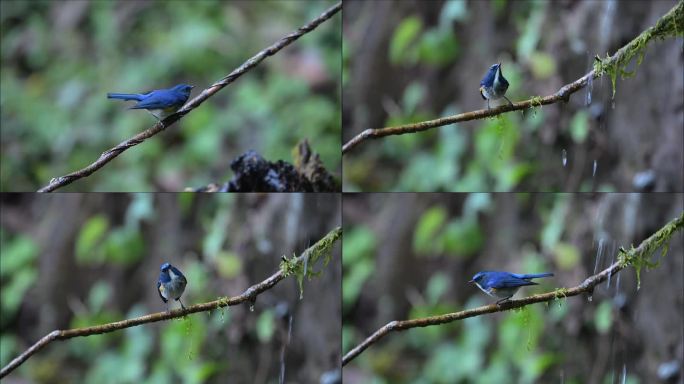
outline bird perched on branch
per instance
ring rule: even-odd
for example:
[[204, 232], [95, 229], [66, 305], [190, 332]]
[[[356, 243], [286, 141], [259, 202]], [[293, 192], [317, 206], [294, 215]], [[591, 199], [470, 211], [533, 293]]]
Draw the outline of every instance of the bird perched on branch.
[[494, 100], [502, 98], [506, 99], [511, 106], [512, 103], [505, 95], [509, 85], [508, 81], [504, 77], [501, 71], [501, 63], [498, 63], [491, 66], [483, 78], [480, 83], [480, 93], [483, 99], [487, 100], [488, 109], [490, 109], [490, 100]]
[[161, 264], [160, 272], [161, 271], [157, 284], [157, 289], [161, 298], [167, 305], [167, 311], [168, 309], [168, 300], [178, 300], [184, 310], [185, 308], [180, 298], [183, 293], [187, 283], [187, 280], [180, 270], [168, 263]]
[[141, 94], [107, 93], [107, 99], [135, 100], [139, 102], [128, 109], [145, 109], [159, 120], [161, 120], [171, 115], [181, 108], [189, 98], [193, 86], [184, 84], [180, 84], [168, 89], [155, 90], [147, 93]]
[[525, 274], [517, 274], [500, 271], [483, 271], [476, 273], [468, 283], [473, 283], [481, 290], [489, 296], [501, 298], [496, 302], [499, 304], [511, 298], [517, 291], [520, 287], [530, 285], [538, 285], [530, 280], [532, 279], [553, 276], [553, 273]]

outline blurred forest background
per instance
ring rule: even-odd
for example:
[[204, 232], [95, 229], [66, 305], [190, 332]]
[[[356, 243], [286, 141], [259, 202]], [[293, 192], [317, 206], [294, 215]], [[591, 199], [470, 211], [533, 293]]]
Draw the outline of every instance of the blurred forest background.
[[[630, 65], [635, 75], [625, 80], [618, 78], [614, 100], [610, 78], [601, 78], [571, 97], [570, 102], [551, 105], [521, 113], [508, 113], [492, 118], [436, 128], [426, 132], [387, 137], [363, 143], [344, 156], [344, 191], [591, 191], [619, 191], [650, 190], [678, 192], [684, 190], [684, 74], [683, 39], [679, 38], [650, 42], [640, 66]], [[479, 92], [479, 82], [491, 64], [502, 62], [502, 71], [511, 84], [506, 95], [514, 102], [556, 92], [561, 87], [591, 71], [595, 55], [611, 54], [649, 27], [676, 4], [677, 0], [633, 1], [437, 1], [346, 1], [343, 16], [343, 143], [363, 130], [423, 121], [487, 107]]]
[[[248, 287], [267, 278], [277, 271], [282, 256], [298, 255], [341, 223], [339, 194], [269, 194], [211, 195], [189, 194], [61, 194], [53, 196], [30, 194], [2, 194], [0, 222], [2, 309], [0, 317], [0, 362], [3, 366], [37, 340], [52, 330], [95, 325], [167, 310], [155, 289], [161, 263], [168, 261], [183, 271], [189, 281], [183, 299], [185, 306], [242, 293]], [[287, 334], [287, 314], [292, 315], [292, 332], [285, 359], [286, 382], [314, 383], [331, 371], [339, 373], [341, 334], [341, 245], [335, 245], [329, 266], [316, 265], [320, 277], [305, 281], [302, 301], [295, 278], [288, 278], [257, 297], [254, 312], [245, 305], [189, 316], [183, 319], [143, 325], [112, 333], [53, 342], [12, 373], [13, 380], [47, 383], [175, 383], [277, 383], [280, 370], [280, 351]]]
[[[84, 167], [97, 159], [102, 152], [153, 125], [157, 121], [146, 112], [126, 110], [133, 103], [106, 99], [106, 92], [138, 93], [185, 83], [195, 86], [192, 97], [236, 68], [253, 55], [316, 17], [332, 5], [335, 1], [13, 1], [0, 1], [2, 61], [0, 105], [2, 109], [1, 168], [0, 189], [7, 191], [34, 191], [56, 177]], [[340, 77], [341, 15], [335, 16], [246, 74], [167, 130], [124, 154], [93, 175], [66, 188], [75, 191], [175, 191], [227, 181], [232, 175], [230, 160], [253, 148], [268, 160], [293, 162], [291, 152], [299, 141], [306, 138], [329, 171], [339, 177], [341, 173], [340, 136]]]
[[[516, 298], [557, 288], [574, 286], [613, 263], [619, 247], [635, 246], [684, 211], [683, 194], [371, 194], [345, 196], [343, 207], [343, 353], [390, 321], [449, 313], [495, 302], [467, 281], [480, 270], [502, 270], [521, 273], [553, 272], [556, 276], [538, 280], [539, 286], [523, 288]], [[343, 371], [345, 383], [571, 383], [582, 384], [609, 383], [681, 383], [684, 354], [683, 313], [684, 237], [681, 231], [672, 238], [665, 258], [657, 250], [653, 258], [661, 264], [652, 270], [642, 269], [640, 290], [632, 267], [624, 270], [596, 289], [591, 300], [580, 295], [546, 305], [537, 303], [522, 310], [481, 316], [449, 324], [391, 333], [346, 365]]]

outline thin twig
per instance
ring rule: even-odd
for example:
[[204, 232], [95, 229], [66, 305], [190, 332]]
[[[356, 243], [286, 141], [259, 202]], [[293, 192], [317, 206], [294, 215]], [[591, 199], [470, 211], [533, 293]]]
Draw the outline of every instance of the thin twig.
[[[5, 377], [34, 354], [54, 340], [63, 340], [75, 337], [107, 333], [139, 325], [182, 317], [193, 313], [204, 312], [248, 302], [250, 305], [254, 303], [258, 295], [270, 289], [286, 277], [281, 269], [261, 282], [251, 286], [238, 296], [220, 298], [210, 302], [202, 303], [171, 311], [155, 313], [130, 319], [95, 326], [62, 330], [54, 330], [42, 338], [0, 370], [0, 378]], [[338, 227], [331, 231], [313, 245], [305, 250], [296, 258], [295, 263], [300, 263], [312, 253], [323, 252], [322, 249], [327, 249], [342, 236], [342, 229]]]
[[108, 150], [101, 154], [97, 160], [83, 169], [52, 179], [49, 184], [39, 189], [38, 192], [51, 192], [77, 180], [88, 176], [98, 170], [126, 150], [138, 144], [164, 130], [226, 86], [256, 66], [267, 57], [273, 55], [305, 34], [311, 31], [341, 10], [342, 6], [341, 2], [330, 8], [315, 19], [291, 33], [272, 45], [262, 50], [229, 74], [212, 85], [182, 107], [179, 111], [144, 131]]
[[[416, 123], [384, 128], [367, 128], [343, 145], [342, 153], [344, 154], [368, 139], [423, 131], [433, 128], [461, 122], [492, 117], [509, 111], [524, 110], [544, 105], [553, 104], [562, 101], [568, 102], [571, 95], [586, 86], [590, 78], [597, 78], [606, 74], [605, 72], [597, 73], [594, 69], [577, 80], [562, 87], [555, 93], [544, 97], [533, 97], [528, 100], [515, 103], [511, 105], [507, 104], [495, 108], [472, 111], [437, 119]], [[621, 48], [612, 56], [601, 60], [603, 67], [617, 63], [621, 63], [636, 49], [645, 44], [644, 39], [648, 40], [669, 26], [670, 22], [681, 23], [682, 1], [680, 1], [653, 26], [643, 32], [629, 43]]]
[[587, 278], [580, 284], [572, 288], [560, 289], [550, 292], [531, 296], [516, 300], [506, 301], [498, 305], [492, 304], [458, 312], [422, 318], [389, 322], [343, 356], [342, 362], [343, 366], [355, 358], [365, 350], [391, 332], [406, 330], [412, 328], [444, 324], [463, 319], [491, 313], [500, 312], [541, 302], [551, 302], [558, 299], [584, 294], [591, 296], [596, 285], [600, 284], [627, 266], [631, 261], [646, 258], [663, 244], [668, 242], [674, 232], [681, 229], [684, 225], [684, 212], [681, 216], [671, 221], [645, 240], [636, 248], [624, 251], [624, 256], [601, 272]]

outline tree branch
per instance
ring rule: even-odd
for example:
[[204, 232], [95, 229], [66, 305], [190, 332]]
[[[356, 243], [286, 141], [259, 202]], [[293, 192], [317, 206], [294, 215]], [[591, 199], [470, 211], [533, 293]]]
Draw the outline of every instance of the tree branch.
[[589, 277], [580, 284], [571, 288], [561, 288], [551, 292], [531, 296], [516, 300], [505, 301], [499, 305], [492, 304], [458, 312], [422, 318], [390, 322], [376, 331], [357, 346], [344, 355], [342, 362], [343, 367], [369, 347], [391, 332], [396, 331], [401, 331], [413, 328], [444, 324], [463, 319], [523, 307], [534, 303], [549, 302], [559, 299], [582, 294], [592, 295], [594, 288], [627, 266], [634, 266], [637, 270], [637, 275], [642, 265], [650, 265], [648, 259], [657, 249], [664, 245], [666, 250], [670, 239], [674, 233], [684, 227], [684, 213], [679, 217], [668, 223], [651, 236], [642, 242], [638, 247], [628, 250], [620, 249], [618, 256], [618, 261], [599, 273]]
[[602, 60], [598, 58], [593, 70], [583, 76], [577, 80], [562, 87], [555, 93], [544, 97], [535, 96], [528, 100], [515, 103], [511, 105], [506, 104], [492, 109], [472, 111], [437, 119], [392, 127], [366, 129], [343, 145], [342, 153], [344, 154], [368, 139], [423, 131], [433, 128], [461, 122], [492, 117], [509, 111], [524, 110], [544, 105], [553, 104], [562, 101], [568, 102], [571, 95], [586, 86], [590, 79], [597, 78], [607, 74], [611, 76], [614, 86], [617, 73], [624, 74], [623, 68], [637, 53], [642, 56], [647, 42], [653, 38], [679, 35], [683, 33], [682, 19], [684, 19], [684, 2], [682, 0], [656, 22], [656, 24], [643, 32], [629, 43], [618, 50], [614, 55]]
[[305, 34], [311, 31], [341, 10], [342, 6], [341, 2], [330, 8], [315, 19], [266, 48], [256, 54], [226, 76], [212, 85], [186, 104], [174, 114], [144, 131], [106, 151], [102, 153], [98, 159], [86, 167], [63, 176], [52, 179], [49, 184], [39, 189], [38, 192], [51, 192], [77, 180], [88, 176], [95, 172], [126, 150], [140, 143], [164, 130], [226, 86], [256, 66], [267, 57], [273, 55]]
[[[255, 302], [258, 295], [270, 289], [289, 275], [282, 265], [280, 270], [261, 282], [251, 286], [238, 296], [220, 298], [210, 302], [202, 303], [171, 311], [155, 313], [130, 319], [95, 326], [53, 331], [42, 338], [0, 370], [0, 378], [4, 377], [26, 361], [30, 357], [54, 340], [64, 340], [80, 336], [86, 336], [107, 333], [139, 325], [182, 317], [190, 314], [209, 311], [229, 306], [233, 306], [247, 302], [251, 305]], [[306, 260], [310, 260], [310, 256], [329, 252], [330, 248], [342, 236], [342, 229], [338, 227], [331, 231], [293, 260], [287, 261], [290, 267], [302, 264]]]

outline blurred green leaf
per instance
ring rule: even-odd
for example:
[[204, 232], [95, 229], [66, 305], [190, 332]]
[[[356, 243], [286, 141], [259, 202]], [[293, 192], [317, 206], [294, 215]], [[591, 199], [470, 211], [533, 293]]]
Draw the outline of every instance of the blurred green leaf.
[[418, 49], [420, 62], [435, 65], [445, 65], [451, 63], [457, 56], [459, 48], [456, 38], [451, 29], [430, 29], [424, 33], [420, 41]]
[[103, 215], [94, 215], [83, 225], [79, 233], [76, 243], [76, 259], [79, 264], [92, 263], [97, 261], [101, 261], [103, 255], [99, 252], [96, 252], [96, 247], [104, 238], [109, 227], [109, 223], [107, 217]]
[[560, 239], [565, 227], [565, 223], [566, 213], [568, 209], [568, 195], [555, 195], [555, 202], [552, 210], [545, 219], [545, 224], [542, 230], [541, 237], [541, 241], [542, 245], [545, 250], [552, 250]]
[[38, 248], [31, 237], [21, 235], [16, 237], [12, 240], [8, 241], [7, 245], [3, 247], [2, 263], [0, 263], [0, 275], [4, 278], [12, 275], [24, 267], [29, 266], [33, 260], [35, 260], [38, 253]]
[[369, 260], [363, 259], [350, 268], [349, 272], [344, 274], [343, 283], [343, 303], [345, 308], [347, 308], [353, 304], [357, 299], [363, 287], [365, 282], [372, 274], [374, 270], [373, 263]]
[[419, 104], [424, 98], [426, 90], [423, 84], [419, 82], [411, 82], [404, 91], [403, 100], [402, 99], [403, 108], [402, 112], [408, 114], [414, 113], [417, 108]]
[[376, 247], [376, 239], [374, 233], [368, 228], [364, 226], [356, 226], [345, 232], [343, 239], [343, 246], [345, 250], [345, 256], [342, 263], [346, 266], [351, 266], [356, 262], [365, 257], [373, 257]]
[[389, 51], [390, 61], [394, 64], [402, 63], [403, 64], [414, 64], [418, 58], [418, 52], [415, 46], [412, 46], [416, 41], [422, 29], [423, 25], [422, 20], [414, 15], [406, 18], [399, 24], [395, 30], [390, 43], [390, 47]]
[[0, 336], [0, 366], [5, 367], [15, 356], [17, 345], [17, 339], [15, 335], [11, 334], [4, 334]]
[[138, 230], [140, 221], [145, 220], [149, 220], [154, 217], [153, 194], [145, 193], [136, 193], [131, 195], [132, 199], [126, 211], [126, 227], [132, 227]]
[[273, 335], [275, 331], [275, 321], [273, 313], [271, 310], [266, 310], [261, 313], [258, 318], [256, 324], [256, 330], [258, 339], [262, 343], [266, 343], [270, 342]]
[[613, 321], [612, 305], [611, 305], [610, 301], [602, 301], [598, 306], [595, 311], [594, 320], [597, 331], [602, 334], [606, 334], [611, 328]]
[[20, 305], [24, 300], [24, 296], [26, 292], [33, 284], [36, 281], [38, 273], [34, 268], [27, 268], [14, 272], [8, 283], [3, 285], [0, 295], [2, 299], [2, 303], [0, 307], [2, 310], [0, 317], [2, 325], [5, 325], [7, 321], [13, 318]]
[[472, 193], [468, 194], [465, 200], [463, 210], [463, 214], [464, 218], [469, 218], [476, 219], [478, 213], [483, 212], [490, 212], [493, 204], [489, 193]]
[[444, 245], [444, 249], [450, 256], [463, 257], [469, 256], [479, 251], [484, 243], [484, 237], [480, 229], [476, 219], [464, 219], [450, 222], [447, 226], [441, 237]]
[[580, 259], [580, 253], [579, 249], [571, 244], [560, 242], [556, 244], [555, 251], [555, 260], [557, 265], [562, 269], [567, 270], [571, 270], [578, 266]]
[[343, 248], [346, 255], [342, 259], [344, 269], [343, 278], [343, 282], [342, 299], [344, 308], [349, 308], [357, 299], [363, 287], [366, 280], [372, 275], [374, 268], [374, 254], [376, 247], [376, 241], [374, 233], [368, 228], [363, 226], [358, 226], [349, 230], [345, 229], [345, 234], [343, 238]]
[[[432, 383], [457, 383], [469, 377], [474, 377], [482, 368], [484, 361], [482, 354], [473, 352], [454, 344], [442, 344], [437, 347], [430, 357], [423, 369], [425, 377]], [[456, 360], [459, 364], [455, 364]]]
[[455, 21], [465, 21], [469, 15], [468, 16], [467, 4], [465, 0], [452, 0], [444, 3], [444, 5], [440, 13], [439, 20], [440, 28], [451, 31], [451, 23]]
[[219, 274], [223, 278], [229, 279], [233, 278], [239, 275], [242, 271], [242, 261], [235, 252], [226, 251], [222, 251], [218, 253], [216, 260]]
[[90, 290], [88, 300], [89, 308], [92, 313], [97, 313], [101, 311], [105, 304], [112, 296], [112, 291], [111, 287], [109, 283], [102, 281], [98, 281]]
[[520, 27], [523, 31], [517, 41], [517, 55], [520, 60], [524, 61], [528, 60], [530, 56], [535, 50], [541, 37], [541, 30], [544, 19], [546, 6], [546, 2], [541, 2], [537, 3], [534, 3], [535, 5], [532, 9], [528, 19], [520, 21]]
[[576, 143], [580, 143], [584, 142], [588, 134], [588, 112], [585, 110], [580, 110], [575, 113], [570, 123], [570, 129], [571, 135], [573, 139]]
[[428, 302], [432, 305], [436, 305], [439, 301], [442, 295], [449, 290], [450, 286], [450, 278], [446, 274], [441, 272], [437, 272], [436, 274], [432, 275], [428, 281], [426, 291], [426, 295]]
[[104, 244], [104, 248], [106, 253], [106, 260], [110, 261], [115, 264], [125, 266], [131, 265], [141, 259], [144, 253], [144, 241], [140, 232], [133, 227], [122, 227], [111, 230], [108, 235]]
[[447, 218], [447, 211], [442, 207], [436, 206], [428, 209], [423, 213], [415, 227], [413, 239], [413, 248], [416, 253], [421, 254], [427, 254], [435, 251], [433, 245], [439, 231], [441, 230], [445, 223]]
[[538, 79], [542, 80], [547, 79], [556, 73], [556, 62], [554, 58], [549, 54], [537, 51], [532, 54], [530, 58], [531, 70], [532, 74]]

